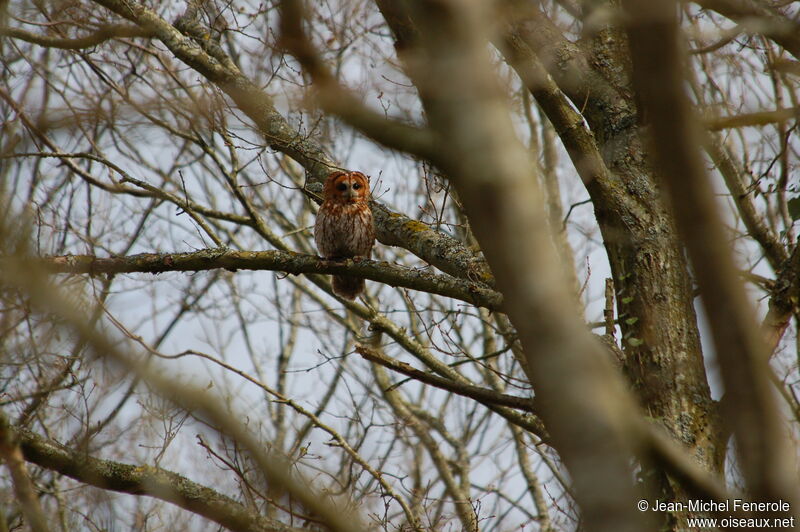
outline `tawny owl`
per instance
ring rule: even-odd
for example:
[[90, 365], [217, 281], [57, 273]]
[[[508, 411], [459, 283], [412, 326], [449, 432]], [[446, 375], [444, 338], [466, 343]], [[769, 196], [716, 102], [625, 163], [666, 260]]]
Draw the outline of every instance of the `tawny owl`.
[[[350, 172], [337, 171], [329, 175], [324, 185], [324, 200], [318, 212], [315, 225], [314, 236], [318, 250], [324, 258], [333, 260], [357, 257], [369, 258], [375, 239], [372, 213], [369, 204], [369, 178], [361, 172], [354, 171]], [[352, 300], [365, 290], [365, 280], [358, 278], [333, 275], [333, 291], [340, 296]]]

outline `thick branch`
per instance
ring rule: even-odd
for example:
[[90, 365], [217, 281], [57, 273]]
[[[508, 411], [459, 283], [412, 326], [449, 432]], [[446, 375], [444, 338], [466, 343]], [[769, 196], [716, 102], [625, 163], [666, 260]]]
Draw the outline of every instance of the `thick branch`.
[[580, 325], [552, 245], [532, 163], [517, 139], [487, 53], [486, 2], [395, 2], [380, 0], [376, 2], [396, 38], [396, 45], [422, 98], [429, 124], [448, 143], [443, 143], [439, 163], [450, 178], [470, 218], [472, 228], [504, 292], [507, 311], [517, 331], [526, 355], [526, 368], [553, 443], [572, 475], [585, 529], [599, 531], [646, 530], [648, 517], [633, 510], [636, 498], [628, 465], [633, 445], [627, 430], [634, 404], [607, 361], [601, 347]]
[[230, 530], [261, 532], [295, 532], [299, 530], [249, 511], [241, 504], [205, 486], [196, 483], [176, 473], [166, 470], [99, 459], [72, 450], [27, 431], [19, 431], [17, 435], [26, 460], [46, 469], [52, 470], [81, 482], [103, 489], [138, 495], [146, 495], [168, 502], [213, 521]]
[[[532, 0], [505, 0], [514, 10], [510, 12], [499, 48], [551, 120], [589, 192], [613, 274], [620, 314], [627, 316], [620, 323], [625, 346], [623, 364], [644, 405], [676, 438], [693, 442], [692, 453], [709, 469], [720, 468], [725, 449], [717, 445], [714, 411], [707, 382], [684, 249], [659, 194], [648, 150], [643, 146], [636, 105], [627, 81], [628, 61], [626, 39], [613, 25], [595, 25], [599, 31], [590, 39], [572, 43]], [[616, 10], [616, 2], [583, 2], [584, 7]], [[584, 117], [592, 131], [582, 125]], [[665, 498], [677, 495], [664, 492]]]
[[279, 271], [291, 274], [324, 274], [351, 275], [394, 286], [408, 288], [457, 299], [494, 310], [502, 309], [503, 295], [477, 282], [466, 281], [444, 274], [436, 274], [378, 261], [364, 260], [329, 261], [315, 256], [281, 251], [243, 252], [224, 249], [208, 249], [189, 253], [141, 254], [132, 256], [103, 258], [83, 255], [57, 256], [41, 259], [45, 268], [54, 273], [99, 274], [134, 273], [160, 273], [174, 271], [202, 271], [222, 268], [230, 270], [262, 270]]
[[575, 109], [547, 71], [539, 59], [514, 30], [512, 26], [502, 38], [496, 40], [496, 44], [510, 65], [517, 73], [553, 125], [585, 186], [590, 190], [603, 195], [604, 201], [612, 202], [613, 198], [605, 198], [605, 191], [611, 188], [611, 177], [603, 159], [593, 134], [584, 124], [583, 116]]
[[383, 244], [402, 247], [442, 271], [455, 277], [480, 282], [494, 288], [495, 282], [493, 275], [484, 259], [468, 250], [460, 241], [441, 232], [431, 229], [427, 224], [393, 211], [374, 200], [371, 204], [377, 239]]

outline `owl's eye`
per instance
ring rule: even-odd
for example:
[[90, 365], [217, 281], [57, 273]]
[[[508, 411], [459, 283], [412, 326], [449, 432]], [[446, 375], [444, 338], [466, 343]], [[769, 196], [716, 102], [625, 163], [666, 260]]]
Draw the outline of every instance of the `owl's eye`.
[[341, 183], [336, 186], [337, 190], [343, 191], [347, 189], [347, 185], [345, 183]]
[[361, 188], [362, 185], [358, 183], [354, 183], [356, 184], [353, 184], [353, 189], [357, 190]]

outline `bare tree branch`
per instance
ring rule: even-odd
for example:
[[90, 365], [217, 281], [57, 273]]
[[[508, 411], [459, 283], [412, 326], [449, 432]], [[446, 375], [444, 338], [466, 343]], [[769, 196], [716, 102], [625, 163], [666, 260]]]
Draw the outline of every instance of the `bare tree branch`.
[[72, 450], [27, 430], [18, 430], [17, 435], [26, 460], [40, 467], [54, 471], [84, 483], [103, 489], [138, 495], [145, 495], [169, 502], [188, 511], [204, 517], [228, 529], [255, 532], [296, 532], [301, 530], [257, 514], [238, 502], [209, 488], [171, 471], [95, 458], [84, 453]]
[[695, 0], [700, 6], [717, 12], [741, 24], [752, 26], [756, 30], [773, 40], [792, 54], [796, 58], [800, 59], [800, 25], [761, 0]]
[[408, 376], [415, 380], [465, 396], [473, 398], [482, 403], [505, 406], [529, 412], [536, 413], [533, 399], [509, 395], [496, 392], [490, 389], [448, 380], [417, 369], [405, 363], [395, 361], [368, 347], [361, 345], [356, 347], [356, 351], [365, 359], [379, 364], [391, 370]]
[[418, 290], [454, 298], [494, 310], [501, 310], [503, 302], [502, 295], [480, 283], [467, 281], [453, 277], [365, 259], [357, 261], [350, 259], [343, 261], [324, 260], [319, 257], [284, 251], [245, 252], [219, 248], [186, 253], [143, 254], [126, 257], [101, 258], [90, 256], [75, 255], [43, 258], [40, 263], [52, 273], [101, 274], [130, 273], [160, 273], [172, 271], [203, 271], [216, 269], [239, 270], [265, 270], [280, 271], [289, 274], [349, 274], [390, 285]]
[[33, 532], [48, 532], [49, 530], [36, 493], [24, 462], [18, 438], [4, 412], [0, 412], [0, 456], [8, 468], [12, 479], [15, 494], [30, 527]]
[[430, 129], [414, 127], [394, 120], [390, 120], [364, 106], [359, 97], [342, 87], [322, 61], [303, 29], [305, 14], [301, 3], [291, 2], [281, 2], [281, 28], [280, 43], [297, 59], [312, 78], [315, 97], [322, 109], [338, 116], [363, 133], [386, 146], [403, 151], [435, 162], [437, 153], [437, 140]]
[[[323, 497], [310, 488], [310, 483], [294, 471], [284, 457], [263, 447], [235, 416], [223, 406], [219, 398], [212, 397], [207, 391], [176, 383], [175, 379], [156, 371], [117, 348], [116, 344], [96, 330], [75, 304], [61, 295], [58, 288], [47, 281], [43, 270], [38, 270], [19, 256], [6, 262], [0, 273], [0, 285], [23, 291], [37, 308], [44, 309], [60, 317], [67, 326], [98, 355], [120, 365], [151, 386], [155, 391], [180, 407], [199, 416], [204, 417], [222, 433], [234, 439], [248, 452], [267, 479], [299, 501], [310, 511], [316, 513], [335, 532], [352, 532], [364, 529], [358, 516], [341, 505], [336, 506], [331, 497]], [[5, 227], [0, 224], [0, 230], [4, 233]]]
[[110, 39], [133, 38], [152, 37], [151, 33], [137, 26], [115, 24], [100, 27], [94, 32], [83, 37], [69, 39], [35, 34], [19, 28], [5, 27], [0, 27], [0, 36], [14, 38], [49, 48], [56, 48], [70, 50], [76, 50], [94, 47]]
[[800, 119], [800, 108], [785, 108], [772, 111], [765, 111], [741, 114], [733, 116], [715, 117], [709, 118], [705, 120], [706, 127], [711, 131], [718, 131], [724, 129], [758, 126], [765, 126], [789, 120], [793, 118]]

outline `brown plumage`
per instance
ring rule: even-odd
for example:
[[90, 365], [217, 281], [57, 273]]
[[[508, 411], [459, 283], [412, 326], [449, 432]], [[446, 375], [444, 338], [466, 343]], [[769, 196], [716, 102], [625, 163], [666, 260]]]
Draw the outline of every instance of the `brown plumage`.
[[[324, 200], [317, 214], [314, 232], [315, 242], [320, 253], [324, 258], [333, 260], [349, 258], [369, 258], [375, 239], [372, 214], [369, 204], [369, 178], [361, 172], [354, 171], [350, 172], [337, 171], [329, 175], [324, 185]], [[333, 290], [337, 295], [352, 300], [365, 290], [365, 281], [359, 278], [333, 275]]]

